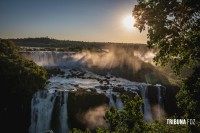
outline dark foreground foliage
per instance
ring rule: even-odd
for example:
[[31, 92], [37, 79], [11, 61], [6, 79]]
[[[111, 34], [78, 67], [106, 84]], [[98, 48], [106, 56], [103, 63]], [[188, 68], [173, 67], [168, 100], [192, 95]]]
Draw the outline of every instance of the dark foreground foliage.
[[24, 132], [28, 132], [28, 126], [30, 125], [30, 121], [31, 103], [32, 95], [38, 90], [43, 88], [45, 83], [46, 83], [46, 71], [42, 68], [38, 66], [33, 62], [25, 59], [18, 53], [19, 49], [18, 47], [14, 45], [11, 41], [0, 39], [0, 83], [1, 87], [0, 104], [0, 112], [1, 130], [7, 132], [15, 132], [15, 133], [19, 132], [23, 133]]
[[[148, 36], [148, 46], [154, 49], [158, 49], [155, 59], [156, 63], [163, 65], [166, 65], [170, 63], [171, 67], [175, 73], [181, 77], [182, 81], [181, 88], [177, 96], [177, 99], [179, 107], [183, 112], [182, 116], [183, 116], [189, 119], [196, 119], [197, 124], [194, 126], [190, 126], [190, 129], [195, 133], [200, 132], [199, 122], [200, 120], [200, 63], [200, 44], [199, 46], [200, 38], [200, 0], [138, 0], [138, 3], [133, 10], [133, 14], [137, 22], [135, 25], [140, 31], [147, 29], [148, 31], [147, 38]], [[189, 73], [184, 79], [181, 76], [185, 69]]]

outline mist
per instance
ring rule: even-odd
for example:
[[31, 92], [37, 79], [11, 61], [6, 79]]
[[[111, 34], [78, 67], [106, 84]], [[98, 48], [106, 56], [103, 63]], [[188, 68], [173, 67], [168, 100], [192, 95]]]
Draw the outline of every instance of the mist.
[[155, 104], [157, 105], [153, 105], [151, 108], [152, 110], [152, 114], [154, 118], [154, 120], [160, 121], [165, 120], [166, 114], [166, 113], [162, 107], [158, 104]]
[[89, 68], [94, 67], [96, 67], [104, 69], [112, 69], [117, 67], [122, 68], [126, 67], [130, 68], [134, 71], [137, 71], [141, 69], [143, 63], [149, 63], [152, 65], [154, 65], [153, 61], [153, 57], [156, 55], [153, 52], [149, 51], [144, 52], [132, 49], [116, 48], [111, 48], [111, 49], [98, 52], [84, 51], [78, 54], [74, 55], [75, 60], [80, 61], [84, 64], [88, 66]]
[[106, 105], [103, 105], [99, 106], [92, 108], [87, 111], [83, 113], [81, 113], [77, 115], [77, 119], [82, 123], [88, 128], [91, 129], [95, 129], [100, 127], [101, 128], [108, 128], [109, 125], [106, 122], [104, 118], [105, 114], [108, 109], [108, 106]]

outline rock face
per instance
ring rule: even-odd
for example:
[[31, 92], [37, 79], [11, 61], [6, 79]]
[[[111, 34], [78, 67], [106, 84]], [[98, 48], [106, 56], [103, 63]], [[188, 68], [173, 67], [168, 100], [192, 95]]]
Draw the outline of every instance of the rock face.
[[162, 86], [156, 86], [150, 85], [146, 88], [148, 89], [147, 92], [148, 92], [147, 96], [149, 100], [150, 104], [159, 104], [159, 102], [162, 102], [160, 100], [164, 101], [166, 88]]
[[166, 91], [165, 95], [164, 108], [166, 112], [169, 116], [172, 115], [176, 114], [175, 113], [179, 114], [179, 112], [176, 102], [176, 95], [178, 92], [180, 88], [177, 86], [166, 86]]
[[114, 86], [113, 89], [114, 92], [124, 93], [125, 91], [123, 86], [119, 85], [118, 86]]
[[68, 114], [69, 118], [68, 121], [70, 121], [69, 126], [71, 129], [75, 128], [79, 128], [84, 130], [86, 126], [81, 120], [82, 114], [86, 112], [86, 111], [90, 109], [101, 105], [107, 104], [109, 103], [109, 99], [103, 94], [101, 94], [94, 92], [89, 92], [81, 90], [79, 90], [75, 92], [69, 92], [68, 103]]

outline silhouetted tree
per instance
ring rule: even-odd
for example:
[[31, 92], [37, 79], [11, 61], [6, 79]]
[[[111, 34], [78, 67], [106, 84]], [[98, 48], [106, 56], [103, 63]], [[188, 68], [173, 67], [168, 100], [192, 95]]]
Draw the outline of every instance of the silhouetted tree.
[[200, 132], [199, 126], [200, 114], [200, 77], [200, 21], [200, 0], [138, 0], [138, 3], [133, 10], [133, 14], [136, 20], [135, 26], [141, 31], [147, 29], [148, 31], [147, 37], [149, 38], [147, 43], [149, 47], [157, 49], [157, 53], [155, 59], [156, 62], [162, 65], [165, 65], [170, 62], [171, 63], [171, 67], [177, 75], [180, 75], [182, 71], [187, 67], [192, 71], [186, 79], [183, 79], [183, 84], [181, 89], [177, 97], [179, 107], [183, 110], [186, 118], [195, 119], [197, 122], [195, 127], [191, 126], [192, 132]]
[[34, 62], [27, 60], [19, 54], [19, 48], [12, 43], [11, 41], [0, 39], [0, 83], [1, 87], [0, 102], [0, 112], [1, 130], [7, 132], [28, 132], [28, 127], [30, 126], [30, 122], [31, 102], [32, 96], [37, 90], [42, 89], [43, 89], [44, 85], [46, 82], [46, 71], [42, 68], [36, 65]]

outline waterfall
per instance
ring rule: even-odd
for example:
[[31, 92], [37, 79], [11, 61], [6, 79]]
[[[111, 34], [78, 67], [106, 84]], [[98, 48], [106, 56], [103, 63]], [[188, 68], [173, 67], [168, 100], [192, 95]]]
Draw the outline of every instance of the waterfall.
[[[97, 93], [102, 93], [106, 95], [109, 99], [109, 106], [114, 107], [118, 110], [123, 110], [124, 106], [119, 92], [114, 91], [112, 87], [117, 87], [119, 85], [123, 86], [125, 91], [130, 91], [137, 92], [140, 90], [144, 104], [144, 120], [150, 122], [154, 120], [152, 113], [154, 114], [153, 106], [151, 111], [152, 98], [147, 96], [153, 96], [153, 102], [157, 104], [157, 98], [158, 100], [158, 104], [163, 108], [163, 98], [162, 100], [163, 92], [163, 88], [159, 85], [155, 85], [153, 88], [153, 93], [148, 93], [148, 88], [149, 84], [132, 82], [124, 79], [113, 76], [104, 76], [93, 73], [88, 70], [84, 71], [84, 76], [79, 76], [79, 71], [76, 70], [82, 69], [84, 65], [81, 58], [76, 59], [73, 55], [77, 53], [69, 52], [45, 51], [33, 51], [29, 52], [25, 52], [23, 53], [27, 58], [32, 60], [36, 63], [41, 66], [50, 67], [55, 66], [60, 68], [66, 73], [63, 75], [56, 75], [49, 80], [50, 83], [45, 87], [50, 90], [39, 91], [35, 93], [32, 99], [31, 112], [31, 124], [29, 130], [30, 133], [42, 133], [51, 130], [56, 133], [65, 133], [69, 131], [68, 122], [68, 110], [67, 106], [68, 102], [68, 91], [73, 91], [80, 87], [80, 88], [85, 89], [91, 91], [95, 88]], [[101, 89], [101, 81], [105, 81], [103, 80], [109, 81], [109, 89], [105, 91], [106, 90]], [[158, 115], [160, 120], [162, 113], [160, 109]], [[65, 89], [66, 91], [62, 91]], [[75, 70], [72, 69], [75, 68]]]
[[152, 115], [151, 108], [148, 97], [147, 98], [148, 94], [147, 96], [148, 92], [147, 85], [143, 85], [139, 86], [141, 87], [141, 93], [144, 104], [144, 120], [152, 122], [150, 121], [153, 121]]
[[[120, 97], [120, 95], [115, 92], [111, 92], [113, 91], [109, 92], [109, 94], [107, 93], [104, 94], [109, 98], [109, 106], [112, 107], [116, 108], [118, 110], [123, 110], [123, 103]], [[114, 101], [113, 96], [113, 95], [116, 96], [116, 102]]]
[[66, 133], [67, 130], [68, 132], [68, 119], [67, 121], [68, 117], [67, 107], [68, 99], [68, 92], [63, 92], [64, 97], [63, 95], [62, 99], [63, 98], [62, 102], [63, 100], [63, 103], [61, 107], [60, 117], [60, 121], [61, 125], [60, 124], [61, 127], [61, 131], [60, 129], [61, 133]]
[[55, 95], [50, 93], [49, 94], [47, 90], [43, 90], [45, 91], [39, 91], [33, 96], [31, 108], [31, 120], [30, 133], [36, 133], [45, 131], [50, 130], [50, 127], [51, 117], [48, 116], [51, 116], [55, 100]]
[[160, 86], [156, 87], [158, 88], [158, 103], [159, 107], [158, 112], [158, 120], [160, 120], [161, 114], [161, 107], [162, 109], [161, 104], [161, 97], [162, 99], [161, 94], [161, 87]]
[[164, 107], [163, 106], [163, 102], [162, 91], [164, 91], [161, 85], [159, 84], [154, 85], [157, 87], [157, 95], [158, 93], [157, 97], [158, 101], [158, 106], [159, 104], [157, 111], [157, 119], [160, 120], [162, 115], [162, 111]]
[[49, 51], [31, 51], [29, 52], [22, 52], [23, 55], [28, 59], [34, 61], [37, 65], [42, 66], [46, 66], [50, 67], [55, 66], [53, 67], [58, 66], [64, 66], [71, 65], [67, 62], [73, 60], [71, 57], [76, 53], [72, 52], [65, 52]]
[[123, 110], [123, 103], [120, 97], [117, 97], [116, 102], [116, 108], [119, 110]]
[[116, 107], [115, 104], [115, 102], [114, 102], [112, 94], [110, 94], [106, 96], [109, 98], [109, 106], [112, 107]]
[[[54, 124], [56, 123], [60, 123], [59, 128], [59, 133], [64, 133], [68, 132], [68, 120], [67, 106], [68, 96], [68, 92], [62, 92], [64, 93], [58, 92], [51, 93], [47, 90], [42, 90], [44, 91], [39, 91], [35, 93], [32, 99], [31, 112], [31, 125], [29, 129], [29, 133], [41, 133], [52, 130], [55, 131], [51, 128], [58, 126]], [[54, 110], [57, 110], [59, 109], [59, 121], [52, 122], [53, 116], [56, 114], [53, 114]], [[56, 99], [58, 96], [59, 98], [59, 104], [57, 104]], [[53, 123], [54, 125], [51, 124]]]

